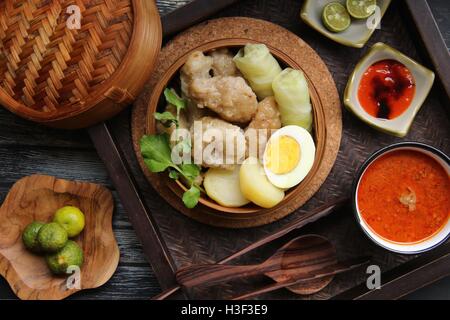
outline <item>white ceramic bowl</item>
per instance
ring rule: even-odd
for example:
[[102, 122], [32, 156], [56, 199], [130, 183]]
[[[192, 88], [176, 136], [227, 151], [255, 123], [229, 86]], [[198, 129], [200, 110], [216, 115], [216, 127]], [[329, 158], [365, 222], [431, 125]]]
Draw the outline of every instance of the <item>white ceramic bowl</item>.
[[[415, 117], [424, 102], [430, 91], [434, 82], [435, 74], [431, 71], [405, 55], [383, 43], [376, 43], [368, 52], [357, 65], [348, 82], [344, 95], [344, 103], [347, 108], [359, 118], [371, 126], [381, 131], [397, 136], [402, 137], [406, 136]], [[416, 88], [414, 97], [409, 107], [402, 115], [390, 120], [376, 118], [366, 112], [359, 102], [358, 93], [359, 85], [362, 77], [366, 70], [375, 63], [383, 60], [395, 60], [406, 66], [411, 72], [415, 80]]]
[[361, 179], [369, 166], [380, 157], [391, 152], [401, 150], [411, 150], [421, 152], [435, 159], [446, 171], [450, 176], [450, 158], [442, 152], [435, 148], [425, 144], [414, 142], [402, 142], [384, 148], [376, 152], [366, 160], [360, 169], [354, 182], [352, 198], [354, 213], [359, 224], [366, 235], [374, 242], [378, 245], [386, 249], [397, 253], [406, 254], [418, 254], [432, 249], [445, 242], [450, 236], [450, 219], [448, 219], [446, 225], [442, 228], [434, 235], [422, 241], [411, 243], [401, 243], [389, 241], [381, 237], [372, 230], [371, 229], [362, 217], [359, 211], [357, 197]]

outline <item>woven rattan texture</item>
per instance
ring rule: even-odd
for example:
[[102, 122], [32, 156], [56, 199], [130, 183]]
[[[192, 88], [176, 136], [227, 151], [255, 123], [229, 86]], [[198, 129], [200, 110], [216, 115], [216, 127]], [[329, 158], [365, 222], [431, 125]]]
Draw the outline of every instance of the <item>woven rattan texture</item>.
[[[133, 12], [131, 0], [1, 0], [0, 5], [0, 84], [1, 94], [6, 94], [27, 107], [36, 111], [46, 113], [57, 113], [79, 107], [80, 103], [116, 71], [127, 51], [133, 29]], [[65, 10], [72, 5], [78, 6], [81, 15], [80, 29], [68, 28], [67, 21], [74, 18], [75, 10], [69, 13]]]

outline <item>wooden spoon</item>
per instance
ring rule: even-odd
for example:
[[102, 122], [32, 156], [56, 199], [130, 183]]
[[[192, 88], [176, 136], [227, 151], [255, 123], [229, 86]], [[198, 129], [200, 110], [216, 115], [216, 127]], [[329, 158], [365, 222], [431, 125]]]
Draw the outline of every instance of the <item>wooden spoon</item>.
[[[212, 284], [224, 281], [257, 275], [264, 274], [279, 282], [283, 282], [289, 279], [297, 279], [302, 276], [304, 277], [316, 270], [320, 270], [326, 267], [337, 263], [336, 254], [335, 250], [331, 243], [324, 237], [316, 235], [307, 235], [293, 239], [275, 252], [276, 253], [262, 263], [255, 265], [226, 265], [212, 264], [196, 265], [181, 269], [176, 275], [178, 282], [185, 287], [191, 287], [199, 285]], [[305, 293], [319, 291], [331, 281], [333, 276], [319, 278], [319, 280], [313, 279], [313, 288]], [[304, 293], [304, 288], [309, 288], [304, 282], [301, 288], [293, 287], [289, 288], [295, 292]]]
[[[216, 263], [219, 264], [225, 264], [232, 260], [242, 256], [249, 252], [281, 237], [297, 229], [299, 229], [310, 223], [314, 222], [319, 219], [328, 215], [334, 211], [342, 207], [349, 202], [349, 198], [339, 198], [312, 211], [304, 213], [280, 229], [247, 246]], [[176, 286], [168, 289], [153, 297], [152, 300], [164, 300], [179, 290], [181, 286]]]
[[234, 298], [231, 300], [242, 300], [251, 298], [256, 296], [283, 288], [293, 288], [291, 287], [299, 288], [317, 280], [323, 279], [332, 276], [355, 269], [369, 262], [369, 258], [364, 257], [342, 262], [338, 262], [334, 264], [325, 266], [324, 268], [311, 271], [307, 274], [300, 276], [300, 274], [291, 277], [287, 277], [284, 281], [280, 281], [262, 288], [240, 296]]

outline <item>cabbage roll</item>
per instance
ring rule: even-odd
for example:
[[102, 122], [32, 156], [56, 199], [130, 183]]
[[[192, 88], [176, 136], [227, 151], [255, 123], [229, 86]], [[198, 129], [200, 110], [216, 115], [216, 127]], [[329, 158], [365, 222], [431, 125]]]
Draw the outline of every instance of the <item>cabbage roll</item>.
[[272, 83], [274, 79], [282, 70], [277, 60], [272, 55], [266, 45], [262, 44], [248, 44], [239, 51], [233, 60], [238, 68], [249, 83], [251, 88], [256, 94], [260, 100], [270, 96], [273, 96]]
[[274, 80], [272, 85], [275, 98], [278, 104], [281, 115], [282, 126], [293, 125], [300, 126], [311, 132], [312, 128], [313, 118], [309, 91], [307, 82], [303, 72], [289, 68], [287, 68], [280, 73]]

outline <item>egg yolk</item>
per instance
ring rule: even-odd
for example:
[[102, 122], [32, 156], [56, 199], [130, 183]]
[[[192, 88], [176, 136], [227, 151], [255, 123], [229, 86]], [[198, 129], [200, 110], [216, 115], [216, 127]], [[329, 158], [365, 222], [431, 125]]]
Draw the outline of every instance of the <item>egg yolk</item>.
[[266, 163], [266, 167], [271, 171], [276, 174], [285, 174], [290, 172], [297, 167], [300, 160], [300, 146], [297, 141], [293, 138], [288, 136], [280, 136], [279, 138], [272, 140], [269, 144], [267, 148], [265, 157]]

